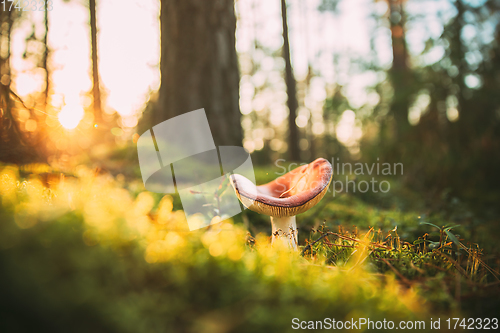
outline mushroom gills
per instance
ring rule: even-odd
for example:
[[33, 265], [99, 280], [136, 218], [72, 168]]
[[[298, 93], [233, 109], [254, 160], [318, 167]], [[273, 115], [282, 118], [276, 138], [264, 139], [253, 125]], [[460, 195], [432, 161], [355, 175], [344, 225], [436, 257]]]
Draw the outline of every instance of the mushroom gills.
[[279, 239], [291, 249], [297, 249], [298, 241], [298, 236], [295, 216], [304, 212], [315, 206], [323, 197], [327, 191], [333, 175], [333, 170], [331, 165], [326, 159], [320, 158], [308, 164], [297, 168], [264, 185], [257, 186], [242, 175], [236, 174], [231, 175], [231, 182], [238, 198], [245, 207], [258, 213], [270, 216], [272, 224], [272, 244]]

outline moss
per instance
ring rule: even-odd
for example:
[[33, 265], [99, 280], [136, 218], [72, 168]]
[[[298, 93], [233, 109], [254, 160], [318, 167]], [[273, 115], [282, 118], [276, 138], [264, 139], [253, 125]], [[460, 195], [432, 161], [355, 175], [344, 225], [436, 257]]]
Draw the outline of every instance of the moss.
[[[212, 227], [210, 231], [186, 232], [183, 214], [176, 209], [175, 197], [159, 197], [135, 190], [133, 183], [126, 184], [108, 176], [100, 176], [83, 168], [73, 178], [45, 185], [36, 175], [21, 179], [16, 167], [3, 167], [0, 172], [0, 264], [4, 273], [0, 277], [0, 295], [4, 301], [0, 321], [7, 331], [27, 331], [184, 332], [254, 332], [291, 330], [292, 319], [311, 320], [360, 318], [402, 320], [424, 320], [459, 313], [461, 307], [474, 315], [478, 304], [483, 304], [482, 310], [495, 309], [494, 290], [489, 287], [494, 278], [481, 263], [474, 272], [469, 259], [460, 259], [456, 247], [445, 238], [443, 248], [431, 250], [428, 245], [439, 240], [439, 230], [428, 225], [420, 225], [417, 212], [380, 208], [357, 197], [344, 195], [307, 214], [301, 214], [303, 245], [328, 232], [334, 232], [304, 251], [304, 256], [268, 246], [268, 233], [260, 233], [259, 227], [254, 228], [254, 237], [249, 237], [242, 223], [225, 222]], [[458, 270], [451, 260], [458, 261], [469, 277], [456, 278]], [[246, 222], [252, 227], [260, 217], [245, 212]], [[470, 302], [456, 297], [457, 282], [462, 294], [474, 299]], [[413, 245], [413, 241], [427, 232], [427, 242]], [[445, 223], [437, 216], [424, 220]], [[369, 226], [376, 227], [366, 236]], [[441, 251], [450, 258], [440, 255], [435, 251]]]

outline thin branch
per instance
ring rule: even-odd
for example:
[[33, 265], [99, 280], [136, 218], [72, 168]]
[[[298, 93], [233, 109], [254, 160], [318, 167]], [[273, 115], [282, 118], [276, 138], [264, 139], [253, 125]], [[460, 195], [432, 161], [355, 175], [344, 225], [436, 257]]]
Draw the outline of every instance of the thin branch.
[[449, 256], [439, 251], [433, 251], [433, 253], [435, 253], [439, 254], [443, 256], [450, 261], [461, 274], [468, 279], [470, 279], [470, 278], [467, 274], [465, 270], [453, 259]]
[[330, 233], [326, 233], [324, 234], [317, 239], [311, 243], [307, 244], [304, 248], [301, 254], [301, 256], [303, 256], [308, 248], [311, 248], [312, 250], [312, 246], [322, 239], [328, 236], [329, 234]]
[[386, 264], [387, 264], [390, 269], [406, 284], [411, 287], [412, 285], [411, 281], [410, 281], [404, 276], [391, 264], [385, 259], [383, 258], [379, 258]]

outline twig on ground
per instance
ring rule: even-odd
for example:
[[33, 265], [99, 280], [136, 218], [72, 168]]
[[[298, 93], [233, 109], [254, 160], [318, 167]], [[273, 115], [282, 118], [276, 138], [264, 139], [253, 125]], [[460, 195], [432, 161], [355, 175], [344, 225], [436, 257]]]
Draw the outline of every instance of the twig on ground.
[[[322, 239], [328, 236], [328, 233], [326, 233], [324, 234], [317, 239], [311, 243], [307, 244], [304, 248], [301, 254], [303, 256], [308, 248], [311, 248], [311, 249], [312, 250], [312, 247], [315, 244]], [[311, 253], [313, 252], [311, 251]]]
[[387, 264], [390, 269], [406, 284], [411, 287], [412, 285], [411, 281], [409, 280], [405, 277], [391, 264], [385, 259], [383, 258], [379, 258], [386, 264]]
[[449, 256], [439, 251], [432, 251], [435, 253], [439, 254], [443, 256], [450, 261], [461, 274], [468, 279], [470, 279], [470, 278], [467, 274], [465, 270], [453, 259]]

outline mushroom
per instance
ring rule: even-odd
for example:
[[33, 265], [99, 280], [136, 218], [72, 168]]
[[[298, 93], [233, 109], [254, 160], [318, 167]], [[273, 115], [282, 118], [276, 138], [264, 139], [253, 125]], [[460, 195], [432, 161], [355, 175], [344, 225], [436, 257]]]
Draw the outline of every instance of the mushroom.
[[296, 215], [305, 212], [317, 204], [323, 197], [327, 191], [332, 178], [333, 170], [331, 164], [325, 159], [319, 158], [309, 164], [303, 165], [291, 171], [264, 185], [257, 186], [243, 176], [238, 174], [232, 174], [231, 179], [237, 196], [244, 206], [253, 211], [270, 216], [272, 225], [272, 244], [279, 239], [285, 243], [289, 248], [297, 249], [298, 237], [296, 223]]

